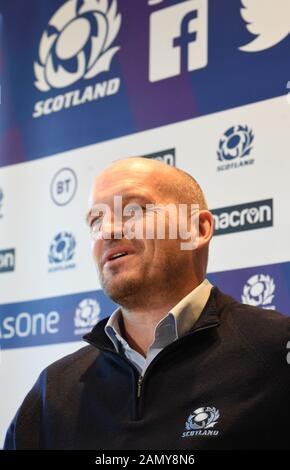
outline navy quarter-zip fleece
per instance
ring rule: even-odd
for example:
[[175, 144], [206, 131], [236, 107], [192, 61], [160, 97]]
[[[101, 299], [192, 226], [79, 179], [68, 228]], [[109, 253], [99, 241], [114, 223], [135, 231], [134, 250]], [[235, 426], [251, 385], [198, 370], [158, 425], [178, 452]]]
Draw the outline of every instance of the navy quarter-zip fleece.
[[[104, 331], [108, 318], [98, 323], [85, 338], [89, 345], [49, 366], [45, 369], [19, 409], [7, 433], [5, 449], [151, 449], [290, 449], [290, 366], [287, 362], [287, 344], [290, 339], [290, 318], [276, 312], [244, 305], [223, 294], [215, 286], [201, 315], [190, 331], [162, 350], [150, 364], [140, 384], [138, 371], [127, 358], [118, 353]], [[200, 432], [188, 432], [189, 417], [194, 415], [195, 410], [210, 407], [218, 412], [212, 428], [201, 428]]]

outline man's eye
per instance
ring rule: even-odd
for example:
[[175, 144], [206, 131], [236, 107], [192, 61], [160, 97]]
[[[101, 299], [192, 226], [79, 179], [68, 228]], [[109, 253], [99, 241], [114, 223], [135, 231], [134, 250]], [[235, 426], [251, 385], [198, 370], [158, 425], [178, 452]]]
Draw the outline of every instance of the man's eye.
[[142, 207], [137, 204], [128, 204], [126, 207], [127, 210], [132, 211], [134, 210], [135, 211], [141, 208]]
[[90, 226], [91, 230], [95, 230], [95, 229], [99, 228], [99, 227], [101, 224], [101, 218], [96, 218], [92, 220], [90, 224]]
[[130, 204], [126, 205], [126, 212], [131, 212], [135, 211], [133, 212], [137, 213], [141, 211], [144, 212], [146, 209], [146, 207], [138, 204]]

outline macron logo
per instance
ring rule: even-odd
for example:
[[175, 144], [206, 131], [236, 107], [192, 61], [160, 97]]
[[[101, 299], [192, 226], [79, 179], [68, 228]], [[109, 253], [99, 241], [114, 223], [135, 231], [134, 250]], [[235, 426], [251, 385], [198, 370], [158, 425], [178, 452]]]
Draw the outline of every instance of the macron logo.
[[207, 23], [208, 11], [208, 4], [207, 0], [189, 0], [158, 10], [152, 13], [150, 17], [150, 47], [149, 70], [149, 80], [153, 82], [178, 75], [184, 72], [191, 71], [206, 67], [208, 60], [208, 27]]
[[15, 270], [15, 249], [8, 249], [4, 250], [0, 250], [0, 273], [6, 272], [10, 272]]

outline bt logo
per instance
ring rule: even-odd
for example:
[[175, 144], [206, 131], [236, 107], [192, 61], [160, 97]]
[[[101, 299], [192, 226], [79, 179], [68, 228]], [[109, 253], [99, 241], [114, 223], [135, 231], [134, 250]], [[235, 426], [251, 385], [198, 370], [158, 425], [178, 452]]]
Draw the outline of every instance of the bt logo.
[[150, 17], [150, 48], [149, 71], [149, 80], [152, 82], [179, 75], [182, 71], [191, 71], [206, 67], [208, 60], [208, 27], [207, 23], [208, 13], [208, 0], [188, 0], [153, 12]]
[[77, 188], [77, 178], [75, 173], [72, 169], [68, 168], [63, 168], [55, 174], [51, 183], [50, 191], [51, 197], [53, 201], [56, 205], [63, 206], [69, 203], [73, 198], [76, 192]]

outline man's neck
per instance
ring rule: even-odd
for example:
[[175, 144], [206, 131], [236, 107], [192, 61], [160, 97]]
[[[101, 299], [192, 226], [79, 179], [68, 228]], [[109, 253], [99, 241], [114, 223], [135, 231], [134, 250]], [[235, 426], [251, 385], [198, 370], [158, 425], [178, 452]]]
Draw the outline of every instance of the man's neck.
[[151, 344], [153, 343], [155, 334], [155, 329], [160, 320], [167, 315], [168, 311], [163, 309], [159, 312], [155, 311], [151, 312], [148, 308], [147, 312], [122, 310], [122, 318], [121, 331], [122, 335], [126, 340], [130, 346], [132, 348], [137, 351], [145, 357]]
[[[145, 357], [147, 356], [148, 350], [155, 338], [155, 329], [158, 324], [178, 302], [191, 292], [196, 286], [193, 285], [184, 290], [170, 299], [163, 300], [162, 305], [158, 302], [154, 303], [154, 299], [149, 297], [145, 306], [139, 306], [133, 309], [129, 309], [122, 306], [122, 319], [120, 327], [122, 336], [126, 339], [131, 348], [137, 351]], [[160, 301], [160, 294], [157, 300]]]

